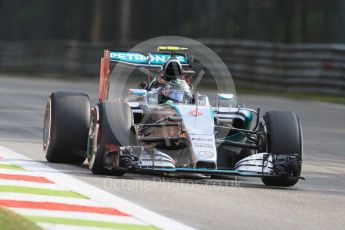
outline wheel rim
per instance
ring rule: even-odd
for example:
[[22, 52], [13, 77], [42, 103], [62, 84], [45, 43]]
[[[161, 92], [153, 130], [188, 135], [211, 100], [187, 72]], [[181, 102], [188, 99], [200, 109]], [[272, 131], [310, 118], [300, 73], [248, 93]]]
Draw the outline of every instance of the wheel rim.
[[43, 148], [46, 153], [49, 146], [51, 137], [51, 99], [49, 99], [49, 100], [46, 107], [44, 120], [43, 137]]
[[264, 144], [259, 151], [262, 152], [267, 152], [268, 154], [268, 144], [267, 135], [268, 137], [267, 132], [267, 126], [264, 120], [265, 119], [261, 119], [259, 126], [259, 130], [264, 132]]
[[[97, 118], [94, 117], [90, 120], [92, 121], [90, 127], [91, 132], [89, 136], [90, 139], [89, 139], [91, 143], [90, 144], [90, 149], [91, 147], [90, 153], [88, 156], [89, 167], [90, 169], [93, 167], [95, 160], [96, 154], [100, 144], [100, 133], [99, 126], [97, 123]], [[90, 137], [92, 136], [93, 138]]]

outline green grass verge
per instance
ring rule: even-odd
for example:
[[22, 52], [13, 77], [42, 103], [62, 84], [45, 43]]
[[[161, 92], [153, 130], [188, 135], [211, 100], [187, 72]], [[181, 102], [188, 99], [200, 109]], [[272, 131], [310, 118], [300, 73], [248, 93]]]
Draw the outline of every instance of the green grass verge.
[[256, 95], [267, 96], [282, 97], [295, 99], [306, 100], [318, 101], [325, 102], [341, 104], [345, 105], [345, 96], [341, 96], [329, 95], [310, 93], [290, 92], [281, 92], [266, 90], [262, 90], [250, 88], [241, 87], [237, 87], [236, 90], [237, 90], [237, 94], [242, 95]]
[[105, 228], [121, 230], [156, 230], [159, 229], [153, 226], [133, 224], [119, 223], [103, 221], [88, 220], [80, 219], [63, 218], [57, 217], [34, 216], [25, 216], [29, 219], [35, 222], [41, 222], [55, 224], [61, 224], [72, 225], [90, 227], [94, 227]]
[[42, 188], [30, 187], [21, 186], [7, 185], [0, 185], [0, 192], [4, 192], [21, 193], [29, 194], [42, 195], [50, 196], [63, 197], [75, 198], [84, 199], [89, 199], [86, 197], [82, 196], [82, 195], [72, 191], [56, 190]]
[[32, 222], [25, 218], [12, 212], [7, 209], [0, 207], [0, 229], [7, 230], [42, 230], [42, 228], [41, 228]]
[[17, 170], [23, 170], [23, 168], [21, 168], [21, 167], [14, 164], [4, 164], [0, 163], [0, 169], [4, 169]]

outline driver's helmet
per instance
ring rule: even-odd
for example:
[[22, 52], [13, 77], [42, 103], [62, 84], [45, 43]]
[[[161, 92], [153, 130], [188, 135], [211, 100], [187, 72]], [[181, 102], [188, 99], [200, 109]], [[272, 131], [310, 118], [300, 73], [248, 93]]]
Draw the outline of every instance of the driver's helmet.
[[183, 72], [181, 63], [177, 60], [175, 59], [171, 59], [169, 60], [163, 64], [161, 72], [162, 72], [161, 78], [167, 82], [174, 80], [181, 77]]
[[193, 96], [191, 90], [191, 88], [186, 81], [180, 79], [176, 79], [171, 81], [166, 84], [162, 91], [162, 94], [164, 102], [168, 102], [166, 101], [171, 100], [174, 102], [180, 103], [191, 104], [193, 100]]

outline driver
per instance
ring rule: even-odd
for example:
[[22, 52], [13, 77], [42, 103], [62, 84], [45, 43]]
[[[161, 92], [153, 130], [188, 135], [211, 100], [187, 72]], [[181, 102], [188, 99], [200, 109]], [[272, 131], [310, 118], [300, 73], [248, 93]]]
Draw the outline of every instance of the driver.
[[191, 88], [185, 80], [177, 79], [169, 81], [162, 90], [161, 95], [159, 101], [161, 103], [166, 103], [170, 101], [180, 103], [189, 104], [193, 103], [193, 96], [191, 90]]
[[171, 59], [164, 63], [157, 75], [155, 79], [149, 88], [151, 89], [155, 89], [159, 91], [159, 96], [158, 103], [164, 103], [169, 101], [180, 103], [192, 103], [193, 95], [192, 97], [191, 86], [184, 80], [182, 80], [183, 69], [181, 63], [175, 59]]
[[161, 68], [158, 72], [156, 77], [153, 81], [149, 88], [149, 89], [154, 88], [158, 88], [163, 86], [169, 82], [173, 80], [175, 80], [182, 77], [183, 70], [181, 65], [180, 62], [175, 59], [171, 59], [164, 63]]

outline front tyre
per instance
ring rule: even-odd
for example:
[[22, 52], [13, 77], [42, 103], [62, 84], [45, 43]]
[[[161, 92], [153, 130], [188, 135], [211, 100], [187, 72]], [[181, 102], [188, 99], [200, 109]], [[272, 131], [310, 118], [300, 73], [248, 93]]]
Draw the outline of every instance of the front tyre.
[[70, 92], [54, 92], [49, 97], [46, 105], [43, 132], [43, 148], [48, 162], [57, 163], [80, 164], [84, 162], [86, 157], [85, 156], [90, 117], [90, 103], [89, 98], [86, 94]]
[[289, 187], [294, 185], [298, 182], [301, 171], [303, 145], [302, 130], [300, 122], [298, 117], [295, 113], [287, 111], [271, 111], [264, 114], [263, 119], [260, 124], [260, 128], [266, 133], [266, 152], [272, 154], [273, 158], [273, 171], [277, 177], [266, 177], [262, 178], [263, 183], [268, 186], [274, 186]]
[[127, 168], [131, 166], [127, 156], [120, 156], [120, 146], [131, 146], [135, 145], [135, 132], [133, 129], [133, 116], [130, 107], [126, 104], [118, 104], [110, 102], [101, 102], [92, 110], [91, 117], [91, 122], [88, 143], [88, 161], [90, 170], [95, 174], [110, 174], [118, 176], [121, 176], [127, 172]]

